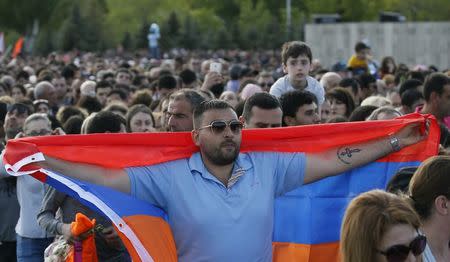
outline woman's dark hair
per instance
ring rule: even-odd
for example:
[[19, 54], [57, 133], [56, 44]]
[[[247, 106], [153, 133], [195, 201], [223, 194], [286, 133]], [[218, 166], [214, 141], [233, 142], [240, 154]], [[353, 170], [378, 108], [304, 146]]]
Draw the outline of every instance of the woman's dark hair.
[[326, 93], [326, 98], [328, 99], [332, 98], [337, 100], [345, 104], [346, 106], [346, 110], [345, 117], [349, 117], [355, 108], [355, 102], [353, 97], [349, 91], [347, 89], [338, 87], [331, 90]]
[[[388, 57], [384, 57], [381, 62], [380, 72], [384, 74], [395, 74], [397, 67], [394, 58], [391, 56], [386, 56]], [[390, 72], [389, 70], [388, 63], [391, 62], [392, 62], [394, 66], [393, 71], [394, 72]]]
[[351, 114], [349, 118], [349, 122], [361, 121], [365, 121], [372, 113], [372, 112], [378, 108], [379, 107], [371, 105], [367, 105], [365, 106], [360, 106], [355, 109]]

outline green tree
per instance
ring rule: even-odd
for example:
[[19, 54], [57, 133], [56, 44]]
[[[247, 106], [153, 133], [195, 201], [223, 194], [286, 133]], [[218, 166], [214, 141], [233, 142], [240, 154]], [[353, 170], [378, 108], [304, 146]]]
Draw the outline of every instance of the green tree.
[[21, 34], [25, 34], [30, 31], [33, 24], [35, 20], [39, 21], [39, 24], [46, 25], [50, 17], [58, 3], [58, 0], [16, 0], [12, 1], [4, 0], [0, 2], [0, 23], [3, 27], [14, 30]]
[[190, 15], [187, 15], [184, 21], [182, 30], [181, 34], [181, 38], [180, 45], [188, 49], [194, 49], [198, 48], [198, 43], [201, 41], [200, 36], [198, 30], [198, 25]]
[[147, 20], [144, 19], [139, 30], [136, 35], [135, 40], [135, 47], [139, 49], [144, 49], [148, 47], [148, 38], [149, 28], [150, 26]]
[[164, 23], [161, 31], [165, 39], [163, 40], [165, 44], [168, 48], [172, 48], [178, 46], [178, 43], [180, 35], [180, 30], [181, 26], [177, 15], [175, 12], [171, 12], [166, 22], [167, 23]]
[[60, 36], [60, 44], [59, 48], [60, 48], [64, 51], [69, 51], [76, 48], [80, 48], [82, 46], [81, 41], [82, 43], [82, 36], [84, 33], [84, 24], [82, 20], [80, 12], [80, 8], [78, 5], [74, 5], [71, 14], [62, 26]]
[[131, 34], [128, 32], [127, 31], [124, 35], [123, 39], [121, 43], [121, 44], [124, 49], [125, 50], [129, 50], [131, 49], [133, 45], [131, 37]]
[[264, 42], [263, 34], [261, 34], [262, 30], [271, 22], [272, 16], [270, 12], [268, 11], [264, 1], [242, 0], [240, 3], [240, 12], [238, 21], [238, 25], [240, 29], [242, 38], [241, 41], [241, 47], [246, 48], [256, 48], [262, 46]]

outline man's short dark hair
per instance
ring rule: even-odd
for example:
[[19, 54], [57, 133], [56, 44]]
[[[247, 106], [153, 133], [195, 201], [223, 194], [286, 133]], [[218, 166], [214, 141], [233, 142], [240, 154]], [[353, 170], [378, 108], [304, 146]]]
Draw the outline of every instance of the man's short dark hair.
[[249, 121], [251, 117], [251, 112], [253, 107], [259, 107], [259, 108], [268, 110], [272, 109], [281, 108], [281, 105], [278, 99], [274, 96], [270, 94], [266, 93], [256, 93], [248, 98], [245, 103], [244, 106], [243, 114], [242, 116], [246, 119], [244, 120]]
[[61, 74], [66, 80], [69, 79], [71, 79], [75, 77], [75, 74], [77, 70], [77, 67], [73, 64], [69, 64], [62, 69]]
[[369, 88], [369, 84], [372, 83], [376, 83], [376, 78], [370, 74], [366, 73], [365, 73], [358, 76], [358, 80], [362, 89]]
[[366, 105], [364, 106], [360, 106], [355, 109], [351, 114], [349, 118], [349, 122], [361, 121], [365, 121], [372, 113], [374, 111], [379, 107], [371, 105]]
[[84, 118], [79, 115], [76, 115], [72, 116], [64, 123], [63, 128], [66, 134], [79, 134], [81, 133], [81, 129]]
[[121, 131], [122, 125], [126, 127], [126, 122], [124, 118], [116, 114], [109, 111], [101, 111], [96, 114], [90, 121], [87, 127], [86, 132], [87, 134], [98, 133], [104, 133], [108, 132], [113, 133], [117, 133]]
[[368, 45], [363, 42], [358, 42], [357, 44], [356, 42], [355, 49], [354, 47], [355, 52], [359, 52], [365, 49], [370, 49], [370, 47]]
[[114, 89], [110, 91], [107, 96], [108, 97], [114, 94], [115, 94], [119, 95], [120, 99], [124, 101], [126, 101], [128, 98], [128, 96], [126, 92], [122, 89]]
[[186, 70], [181, 71], [179, 75], [183, 83], [183, 84], [188, 85], [193, 83], [197, 80], [197, 76], [196, 76], [195, 72], [189, 69], [184, 69]]
[[300, 107], [307, 104], [308, 105], [313, 103], [318, 104], [316, 96], [312, 93], [307, 91], [294, 90], [283, 94], [280, 98], [281, 107], [283, 112], [283, 119], [285, 115], [286, 116], [295, 117], [297, 112]]
[[200, 105], [195, 108], [193, 116], [194, 120], [194, 129], [199, 128], [201, 124], [202, 119], [205, 112], [212, 110], [221, 110], [230, 109], [234, 111], [233, 107], [228, 103], [222, 100], [214, 99], [213, 100], [201, 102]]
[[238, 80], [241, 74], [241, 71], [242, 67], [238, 65], [236, 64], [232, 66], [231, 67], [229, 71], [230, 76], [231, 80]]
[[130, 80], [132, 80], [133, 76], [132, 72], [126, 68], [124, 67], [120, 67], [117, 71], [115, 75], [116, 76], [120, 73], [125, 73], [129, 75], [130, 76]]
[[163, 75], [165, 76], [161, 76], [158, 80], [158, 88], [161, 89], [167, 89], [171, 90], [176, 88], [177, 84], [177, 80], [171, 75]]
[[283, 43], [281, 55], [282, 57], [282, 62], [285, 66], [289, 57], [296, 58], [300, 55], [304, 55], [308, 57], [310, 64], [312, 60], [312, 52], [310, 48], [306, 43], [299, 41], [293, 41], [289, 42]]
[[358, 90], [359, 84], [357, 80], [352, 78], [344, 78], [339, 82], [339, 86], [345, 88], [351, 87], [353, 94], [358, 94]]
[[147, 80], [147, 77], [143, 75], [136, 75], [133, 80], [132, 85], [133, 85], [139, 88], [146, 87], [144, 84], [145, 80]]
[[100, 81], [100, 83], [99, 81], [95, 87], [95, 89], [96, 93], [98, 89], [107, 88], [111, 88], [111, 90], [113, 86], [110, 82], [106, 81]]
[[420, 99], [424, 99], [423, 94], [419, 91], [415, 89], [409, 89], [411, 90], [406, 90], [401, 96], [401, 104], [404, 106], [411, 107], [416, 101]]
[[63, 125], [64, 125], [67, 120], [72, 116], [77, 115], [81, 116], [84, 119], [87, 115], [88, 114], [79, 108], [80, 107], [74, 106], [62, 106], [58, 111], [56, 116], [59, 122]]
[[416, 79], [407, 79], [409, 80], [405, 80], [400, 86], [399, 93], [400, 96], [402, 96], [402, 94], [408, 90], [415, 89], [419, 88], [418, 87], [423, 85], [423, 82], [420, 81]]
[[22, 70], [16, 75], [16, 79], [21, 79], [21, 78], [26, 80], [27, 82], [28, 80], [30, 75], [29, 74], [27, 71]]
[[183, 99], [187, 101], [191, 106], [192, 112], [194, 112], [196, 107], [198, 107], [201, 103], [205, 101], [205, 99], [198, 91], [190, 89], [182, 89], [177, 91], [176, 91], [169, 96], [169, 100], [178, 100]]
[[97, 97], [85, 96], [81, 96], [77, 104], [77, 106], [84, 109], [90, 114], [94, 112], [97, 112], [102, 110], [102, 106]]
[[443, 93], [444, 87], [446, 85], [450, 84], [449, 79], [449, 77], [444, 74], [440, 73], [432, 73], [427, 79], [425, 82], [424, 87], [424, 97], [427, 102], [430, 100], [431, 94], [432, 93], [434, 92], [440, 95]]
[[413, 79], [423, 82], [425, 81], [425, 76], [423, 72], [419, 71], [409, 71], [407, 74], [407, 78], [409, 79]]

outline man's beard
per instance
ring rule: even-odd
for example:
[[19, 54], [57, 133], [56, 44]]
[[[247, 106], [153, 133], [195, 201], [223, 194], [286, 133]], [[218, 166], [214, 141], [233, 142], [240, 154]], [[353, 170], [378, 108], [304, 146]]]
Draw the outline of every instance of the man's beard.
[[[214, 164], [220, 166], [232, 164], [237, 158], [239, 154], [240, 145], [239, 145], [234, 142], [226, 141], [221, 144], [219, 148], [215, 148], [212, 152], [205, 152], [206, 157]], [[231, 151], [229, 151], [222, 148], [228, 143], [233, 143], [235, 149]]]
[[5, 130], [6, 138], [9, 139], [14, 139], [18, 133], [22, 131], [23, 130], [19, 127], [15, 128], [10, 127], [12, 128], [8, 128]]

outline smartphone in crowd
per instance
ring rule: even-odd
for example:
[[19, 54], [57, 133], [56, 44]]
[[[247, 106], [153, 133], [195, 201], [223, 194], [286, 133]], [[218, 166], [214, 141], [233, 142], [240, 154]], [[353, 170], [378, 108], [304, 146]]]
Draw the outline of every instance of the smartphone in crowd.
[[210, 67], [209, 71], [216, 72], [220, 74], [222, 70], [222, 64], [217, 62], [212, 62], [210, 63]]

